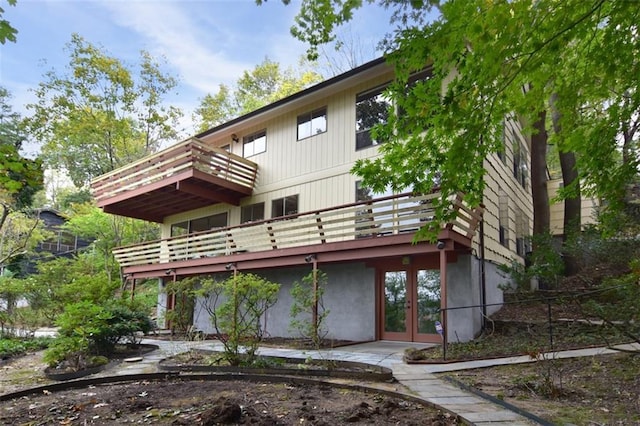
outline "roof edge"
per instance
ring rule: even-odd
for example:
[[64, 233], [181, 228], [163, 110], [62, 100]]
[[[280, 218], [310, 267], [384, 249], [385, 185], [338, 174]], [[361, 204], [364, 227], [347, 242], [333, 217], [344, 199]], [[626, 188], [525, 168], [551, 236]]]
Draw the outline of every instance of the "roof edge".
[[383, 64], [386, 60], [384, 56], [375, 59], [357, 67], [312, 86], [253, 111], [228, 121], [224, 123], [197, 134], [193, 137], [201, 138], [220, 131], [265, 112], [276, 108], [304, 97], [347, 79], [367, 70]]

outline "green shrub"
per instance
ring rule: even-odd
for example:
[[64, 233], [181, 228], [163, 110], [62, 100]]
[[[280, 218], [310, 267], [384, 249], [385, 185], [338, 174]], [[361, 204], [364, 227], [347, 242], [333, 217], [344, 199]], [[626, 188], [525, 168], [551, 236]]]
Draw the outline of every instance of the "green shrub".
[[295, 282], [292, 287], [290, 293], [293, 300], [290, 311], [290, 328], [297, 331], [302, 337], [310, 339], [316, 348], [319, 348], [322, 340], [328, 332], [325, 327], [327, 317], [330, 311], [324, 308], [323, 297], [327, 281], [327, 275], [323, 271], [317, 270], [303, 277], [301, 282]]
[[258, 346], [262, 339], [264, 330], [261, 325], [261, 319], [268, 309], [276, 303], [280, 285], [264, 279], [256, 275], [238, 273], [225, 280], [220, 282], [210, 278], [203, 279], [197, 294], [210, 302], [203, 305], [210, 315], [212, 323], [224, 348], [225, 358], [230, 365], [252, 364], [256, 358]]
[[55, 340], [45, 352], [43, 359], [46, 364], [50, 367], [56, 367], [66, 362], [73, 368], [80, 369], [83, 363], [89, 348], [89, 342], [86, 337], [74, 336], [61, 336], [55, 339]]
[[128, 343], [137, 344], [136, 332], [148, 333], [154, 327], [153, 323], [145, 313], [139, 310], [135, 304], [129, 304], [120, 300], [110, 302], [104, 305], [98, 305], [85, 301], [67, 305], [65, 309], [56, 322], [59, 328], [59, 335], [64, 338], [78, 338], [86, 341], [86, 349], [88, 353], [104, 355], [110, 354], [117, 343]]

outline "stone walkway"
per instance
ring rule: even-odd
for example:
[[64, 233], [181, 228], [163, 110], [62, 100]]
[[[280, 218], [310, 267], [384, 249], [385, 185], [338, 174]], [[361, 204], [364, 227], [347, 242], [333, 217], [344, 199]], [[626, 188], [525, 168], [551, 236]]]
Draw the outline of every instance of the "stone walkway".
[[[510, 364], [533, 362], [530, 357], [524, 356], [444, 364], [407, 364], [403, 362], [403, 352], [406, 347], [418, 345], [407, 343], [379, 341], [326, 350], [301, 350], [278, 348], [261, 348], [259, 354], [269, 356], [279, 356], [300, 358], [331, 359], [366, 363], [390, 368], [398, 382], [407, 387], [412, 394], [459, 416], [466, 421], [479, 426], [492, 425], [511, 425], [515, 426], [536, 424], [535, 422], [511, 410], [458, 387], [437, 377], [435, 373]], [[160, 349], [145, 355], [140, 362], [124, 363], [116, 370], [110, 369], [101, 375], [124, 375], [157, 372], [159, 360], [193, 348], [213, 350], [222, 350], [221, 344], [213, 341], [197, 342], [154, 340], [149, 339], [142, 342], [158, 345]], [[558, 358], [589, 356], [616, 352], [605, 348], [585, 349], [559, 352], [546, 355]], [[621, 345], [622, 348], [640, 350], [640, 345]]]
[[[265, 355], [301, 358], [330, 359], [366, 363], [391, 368], [396, 379], [410, 390], [411, 394], [432, 403], [458, 415], [466, 421], [478, 425], [530, 425], [534, 423], [516, 413], [457, 387], [435, 376], [426, 365], [409, 365], [404, 363], [402, 359], [404, 349], [408, 345], [395, 342], [372, 342], [364, 344], [349, 346], [337, 349], [316, 351], [273, 348], [261, 348], [259, 353]], [[221, 345], [215, 341], [195, 342], [151, 340], [146, 340], [142, 342], [159, 345], [160, 349], [144, 356], [142, 361], [122, 364], [116, 371], [111, 369], [101, 374], [108, 375], [123, 375], [158, 372], [157, 363], [165, 357], [194, 348], [213, 350], [221, 350]]]
[[[411, 394], [456, 414], [466, 421], [479, 426], [492, 425], [531, 425], [537, 423], [501, 405], [488, 400], [437, 377], [437, 373], [502, 365], [535, 362], [528, 356], [523, 356], [442, 364], [406, 364], [403, 360], [404, 349], [408, 347], [426, 347], [431, 345], [401, 342], [377, 341], [321, 351], [263, 347], [259, 351], [260, 355], [299, 358], [330, 359], [365, 363], [390, 368], [396, 380], [410, 390]], [[147, 339], [142, 343], [155, 344], [160, 349], [144, 355], [140, 361], [120, 364], [117, 369], [109, 369], [94, 376], [126, 375], [158, 372], [158, 362], [168, 356], [194, 349], [222, 350], [222, 344], [214, 341], [174, 341]], [[544, 354], [548, 358], [567, 358], [616, 353], [614, 350], [605, 348], [589, 348]], [[629, 344], [616, 346], [621, 349], [640, 351], [640, 344]]]

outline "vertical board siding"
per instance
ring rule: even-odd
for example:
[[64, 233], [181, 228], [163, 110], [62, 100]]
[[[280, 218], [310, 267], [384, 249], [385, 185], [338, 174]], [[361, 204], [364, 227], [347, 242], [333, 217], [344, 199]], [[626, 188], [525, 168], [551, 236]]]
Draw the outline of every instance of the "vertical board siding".
[[[387, 74], [370, 80], [366, 80], [345, 90], [296, 108], [286, 113], [236, 132], [241, 142], [230, 144], [234, 154], [242, 155], [242, 138], [266, 128], [267, 138], [267, 151], [247, 158], [258, 164], [258, 175], [253, 195], [242, 200], [241, 206], [265, 201], [265, 218], [271, 218], [271, 201], [285, 196], [299, 194], [298, 211], [302, 212], [355, 202], [355, 177], [349, 172], [356, 159], [372, 158], [378, 155], [378, 147], [355, 151], [355, 100], [358, 93], [381, 85], [389, 81], [393, 74]], [[327, 132], [297, 141], [297, 116], [327, 106]], [[163, 237], [170, 235], [170, 224], [229, 210], [229, 225], [240, 224], [240, 207], [217, 205], [166, 218], [162, 233]], [[205, 143], [217, 146], [226, 145], [228, 137], [210, 135], [202, 139]]]

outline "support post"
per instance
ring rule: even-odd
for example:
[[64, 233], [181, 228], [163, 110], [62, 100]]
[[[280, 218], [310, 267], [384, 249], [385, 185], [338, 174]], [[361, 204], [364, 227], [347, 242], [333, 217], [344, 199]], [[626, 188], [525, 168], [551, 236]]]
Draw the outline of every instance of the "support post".
[[448, 332], [447, 315], [447, 282], [446, 278], [447, 272], [447, 255], [445, 249], [440, 249], [440, 275], [441, 297], [441, 316], [443, 331], [442, 335], [443, 343], [443, 359], [446, 360], [448, 340], [447, 336]]

